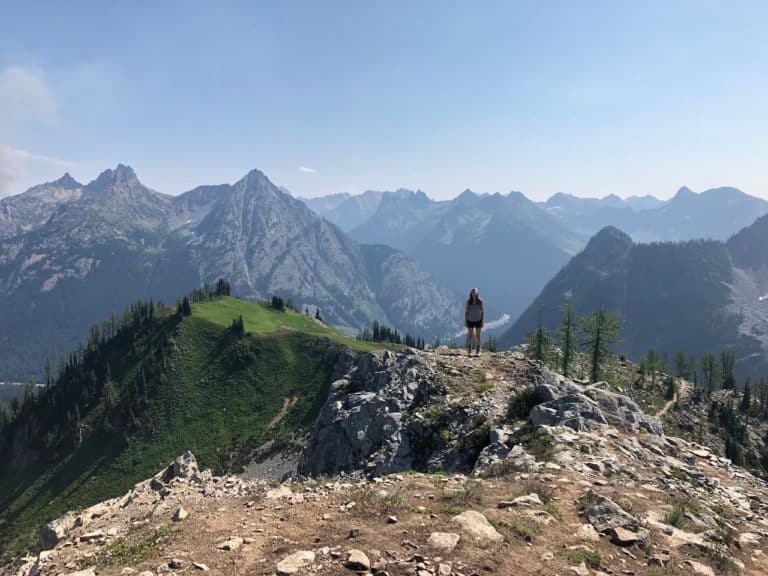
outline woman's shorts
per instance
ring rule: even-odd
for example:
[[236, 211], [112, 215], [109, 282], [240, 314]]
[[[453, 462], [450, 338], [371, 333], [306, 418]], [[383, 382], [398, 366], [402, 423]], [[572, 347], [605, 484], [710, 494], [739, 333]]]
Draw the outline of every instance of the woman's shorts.
[[466, 325], [467, 325], [468, 328], [482, 328], [484, 322], [480, 321], [467, 321]]

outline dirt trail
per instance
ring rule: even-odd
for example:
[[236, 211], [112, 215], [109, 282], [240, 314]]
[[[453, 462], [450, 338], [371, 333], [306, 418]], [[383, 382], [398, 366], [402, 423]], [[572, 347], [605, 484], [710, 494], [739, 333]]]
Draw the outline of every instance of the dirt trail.
[[298, 399], [298, 396], [293, 396], [284, 398], [282, 406], [279, 412], [272, 420], [267, 427], [267, 431], [271, 430], [275, 426], [282, 420], [290, 409], [294, 406]]

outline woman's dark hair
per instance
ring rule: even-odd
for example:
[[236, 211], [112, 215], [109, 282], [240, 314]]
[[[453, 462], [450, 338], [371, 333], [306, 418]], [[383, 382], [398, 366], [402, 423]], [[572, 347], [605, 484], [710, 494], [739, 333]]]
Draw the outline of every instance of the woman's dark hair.
[[[480, 298], [479, 297], [479, 293], [476, 288], [472, 288], [469, 295], [468, 302], [471, 303], [475, 303], [479, 302]], [[473, 301], [473, 292], [475, 297]]]

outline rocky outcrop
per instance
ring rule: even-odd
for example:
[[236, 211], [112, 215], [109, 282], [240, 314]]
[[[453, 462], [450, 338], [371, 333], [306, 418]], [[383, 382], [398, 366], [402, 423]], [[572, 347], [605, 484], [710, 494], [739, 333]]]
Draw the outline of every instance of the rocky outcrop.
[[377, 475], [407, 470], [413, 468], [416, 428], [408, 415], [415, 407], [425, 403], [435, 390], [431, 372], [416, 352], [395, 354], [386, 350], [363, 355], [344, 378], [333, 383], [331, 395], [323, 408], [315, 425], [315, 430], [299, 461], [298, 474], [311, 476], [361, 470]]
[[629, 432], [644, 432], [657, 435], [663, 435], [661, 423], [655, 418], [644, 414], [637, 404], [626, 396], [609, 391], [607, 383], [601, 382], [586, 386], [579, 385], [544, 367], [537, 379], [534, 394], [539, 404], [533, 408], [530, 415], [531, 421], [536, 425], [565, 426], [578, 431], [593, 429], [608, 425]]
[[[628, 397], [611, 391], [605, 382], [582, 386], [513, 352], [494, 354], [486, 369], [477, 370], [483, 361], [471, 362], [465, 356], [408, 350], [404, 352], [379, 351], [361, 356], [349, 372], [332, 384], [332, 391], [321, 412], [307, 446], [299, 459], [298, 474], [304, 476], [359, 472], [375, 476], [412, 469], [486, 472], [503, 463], [519, 470], [536, 470], [540, 464], [521, 441], [519, 431], [523, 424], [509, 408], [522, 392], [531, 388], [534, 405], [529, 414], [530, 425], [546, 434], [551, 427], [563, 427], [582, 432], [613, 428], [626, 432], [663, 435], [660, 421], [647, 415]], [[465, 396], [449, 393], [455, 381], [464, 380]], [[507, 379], [491, 389], [489, 383], [502, 374]], [[612, 468], [612, 463], [594, 462], [595, 467]], [[467, 377], [477, 381], [467, 390]]]

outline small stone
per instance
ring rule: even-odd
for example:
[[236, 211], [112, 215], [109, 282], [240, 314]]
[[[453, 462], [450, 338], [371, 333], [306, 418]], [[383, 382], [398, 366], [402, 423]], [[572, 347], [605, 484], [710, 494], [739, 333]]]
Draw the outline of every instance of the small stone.
[[581, 562], [578, 566], [570, 567], [570, 571], [577, 576], [589, 576], [589, 571], [586, 566], [585, 562]]
[[185, 565], [183, 560], [177, 558], [173, 558], [169, 563], [169, 567], [176, 570], [184, 568]]
[[182, 507], [180, 506], [176, 511], [172, 518], [173, 521], [182, 521], [186, 519], [189, 515], [188, 511]]
[[554, 554], [551, 552], [547, 552], [543, 554], [542, 554], [540, 558], [541, 562], [546, 562], [554, 560]]
[[244, 542], [242, 538], [238, 537], [233, 537], [217, 546], [218, 550], [234, 551], [240, 548]]
[[361, 529], [359, 528], [351, 528], [348, 534], [347, 539], [353, 539], [359, 537], [362, 533]]
[[64, 576], [96, 576], [94, 569], [90, 568], [78, 571], [69, 573]]
[[625, 547], [634, 545], [643, 541], [643, 536], [633, 531], [621, 527], [618, 527], [610, 529], [609, 534], [612, 542], [617, 545]]
[[195, 569], [200, 570], [204, 572], [208, 572], [210, 569], [207, 565], [203, 563], [193, 562], [192, 565]]
[[278, 563], [276, 567], [278, 575], [283, 576], [290, 576], [299, 573], [300, 570], [315, 561], [315, 553], [311, 551], [298, 551], [286, 557]]
[[80, 542], [89, 542], [103, 538], [105, 534], [101, 530], [97, 530], [89, 533], [83, 534], [80, 538]]
[[684, 561], [684, 565], [688, 565], [693, 571], [693, 573], [699, 576], [716, 576], [714, 571], [710, 567], [695, 561], [691, 560]]
[[371, 566], [369, 558], [361, 551], [356, 549], [351, 549], [348, 553], [347, 560], [345, 563], [345, 567], [354, 571], [362, 571], [366, 572], [369, 571]]
[[456, 547], [460, 540], [460, 535], [454, 533], [434, 532], [428, 537], [428, 545], [436, 549], [448, 551], [452, 550]]
[[452, 572], [452, 565], [447, 563], [441, 563], [438, 568], [438, 573], [437, 571], [438, 576], [451, 576]]
[[387, 519], [387, 523], [391, 524], [395, 524], [398, 523], [398, 518], [395, 516], [389, 516]]
[[596, 529], [590, 524], [582, 524], [577, 531], [577, 537], [582, 540], [591, 541], [596, 542], [600, 540], [600, 536]]

